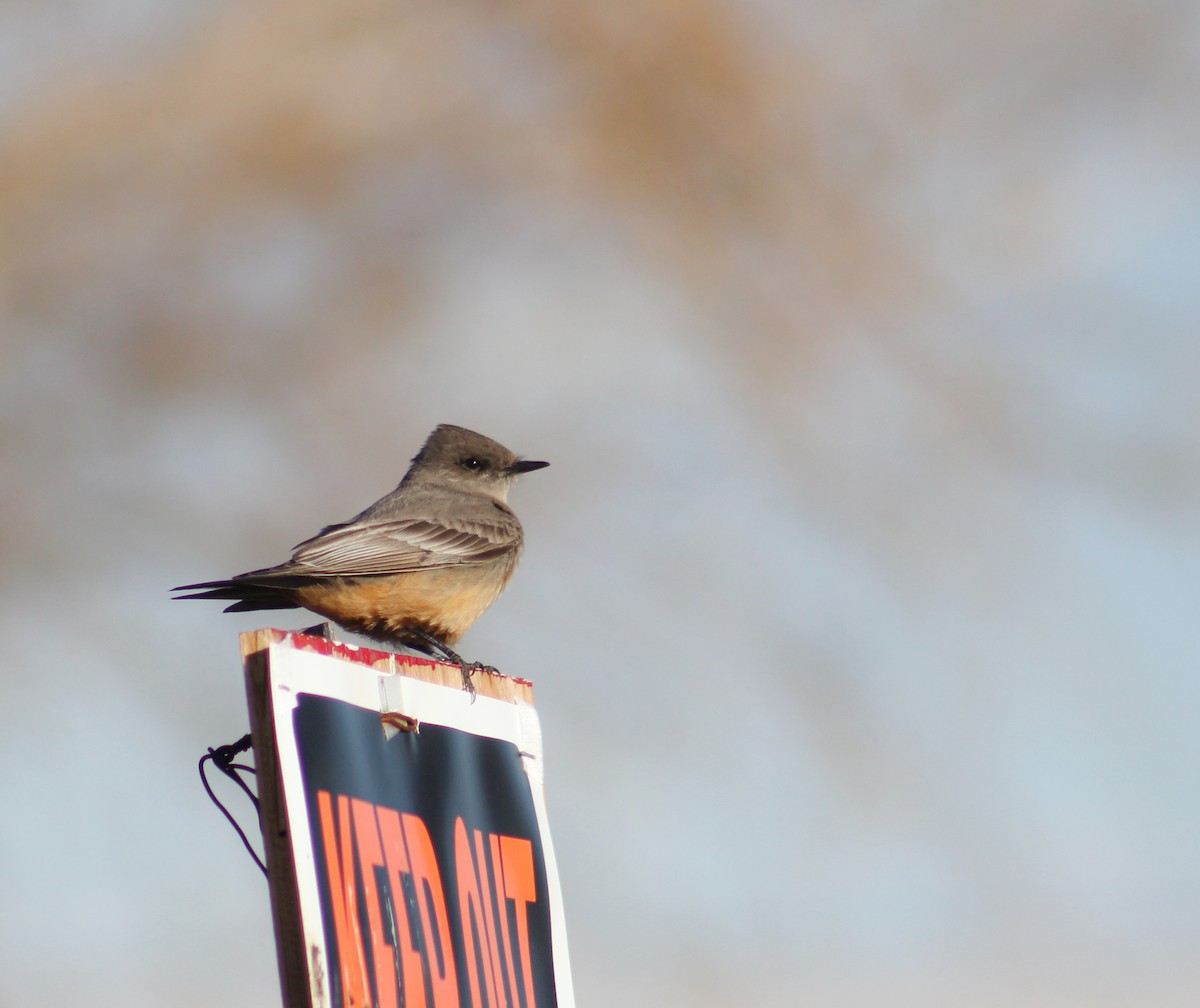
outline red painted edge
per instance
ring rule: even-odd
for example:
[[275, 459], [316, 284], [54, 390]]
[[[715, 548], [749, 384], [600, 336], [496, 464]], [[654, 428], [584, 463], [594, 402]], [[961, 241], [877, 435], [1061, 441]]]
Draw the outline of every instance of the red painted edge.
[[[327, 656], [335, 657], [373, 668], [381, 661], [430, 666], [441, 666], [457, 670], [458, 666], [451, 663], [426, 657], [391, 652], [335, 641], [322, 637], [274, 628], [264, 628], [278, 642], [287, 641], [300, 650], [312, 651]], [[518, 684], [532, 687], [532, 681], [523, 678], [496, 673], [496, 677], [509, 679]]]

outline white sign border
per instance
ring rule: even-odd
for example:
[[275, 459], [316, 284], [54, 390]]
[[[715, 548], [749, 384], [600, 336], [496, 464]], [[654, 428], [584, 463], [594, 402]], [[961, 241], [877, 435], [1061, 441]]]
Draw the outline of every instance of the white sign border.
[[518, 699], [514, 703], [477, 694], [473, 699], [465, 690], [424, 681], [390, 671], [382, 671], [352, 659], [303, 648], [287, 637], [267, 645], [268, 686], [297, 886], [301, 921], [307, 955], [309, 988], [314, 1008], [327, 1008], [330, 988], [326, 938], [319, 900], [313, 839], [292, 716], [301, 693], [325, 697], [381, 714], [396, 713], [418, 719], [421, 724], [433, 724], [512, 743], [518, 749], [529, 783], [540, 832], [547, 879], [557, 1008], [575, 1008], [561, 890], [545, 805], [542, 737], [535, 707]]

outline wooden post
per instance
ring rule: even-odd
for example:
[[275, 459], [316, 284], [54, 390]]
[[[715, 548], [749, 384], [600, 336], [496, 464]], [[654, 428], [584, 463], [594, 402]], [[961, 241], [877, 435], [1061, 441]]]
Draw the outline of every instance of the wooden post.
[[267, 648], [272, 639], [272, 630], [242, 633], [241, 642], [256, 768], [260, 823], [264, 844], [283, 1004], [285, 1008], [312, 1008], [309, 992], [308, 963], [305, 955], [294, 865], [278, 760], [267, 673]]

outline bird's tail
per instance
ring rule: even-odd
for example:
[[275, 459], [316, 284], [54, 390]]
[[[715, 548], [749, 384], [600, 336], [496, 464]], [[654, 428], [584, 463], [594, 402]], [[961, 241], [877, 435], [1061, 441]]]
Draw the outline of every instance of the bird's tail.
[[191, 594], [179, 595], [176, 599], [200, 599], [233, 600], [233, 604], [226, 607], [224, 612], [234, 612], [301, 608], [294, 600], [290, 589], [297, 586], [290, 584], [262, 584], [234, 579], [199, 583], [175, 587], [172, 591], [185, 591]]

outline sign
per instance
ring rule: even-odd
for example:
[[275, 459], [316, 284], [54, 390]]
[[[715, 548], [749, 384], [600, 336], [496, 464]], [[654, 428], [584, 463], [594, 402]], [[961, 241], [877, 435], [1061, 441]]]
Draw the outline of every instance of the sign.
[[541, 734], [528, 682], [476, 673], [477, 697], [464, 692], [458, 667], [267, 629], [242, 636], [285, 1004], [318, 1008], [549, 1008], [573, 1005], [561, 900], [543, 795]]

